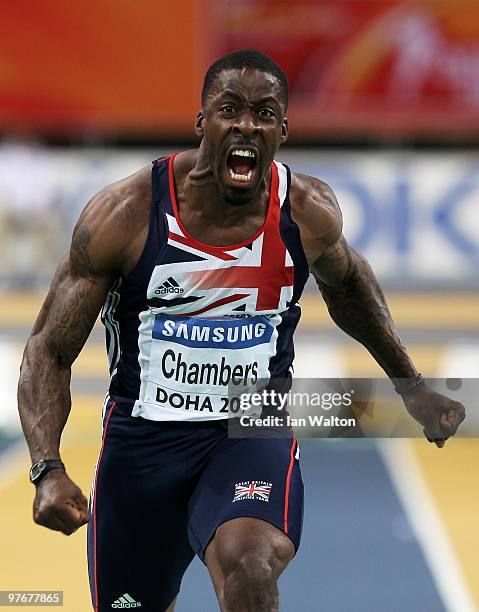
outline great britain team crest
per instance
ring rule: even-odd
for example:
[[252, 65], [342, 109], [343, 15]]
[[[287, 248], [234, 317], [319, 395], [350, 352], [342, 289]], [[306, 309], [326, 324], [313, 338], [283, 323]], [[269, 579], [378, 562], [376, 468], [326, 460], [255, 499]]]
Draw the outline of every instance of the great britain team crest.
[[235, 490], [233, 500], [233, 502], [249, 499], [259, 500], [267, 503], [269, 500], [272, 484], [264, 481], [245, 481], [235, 484]]

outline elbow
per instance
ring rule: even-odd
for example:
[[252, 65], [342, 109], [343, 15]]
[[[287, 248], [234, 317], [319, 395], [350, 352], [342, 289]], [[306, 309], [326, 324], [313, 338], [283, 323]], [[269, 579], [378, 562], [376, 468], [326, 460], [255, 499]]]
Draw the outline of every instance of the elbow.
[[348, 254], [348, 265], [345, 276], [343, 280], [343, 284], [348, 284], [354, 281], [354, 280], [361, 272], [365, 267], [370, 267], [365, 257], [355, 250], [351, 248]]
[[72, 362], [61, 348], [58, 342], [53, 338], [48, 338], [42, 333], [38, 333], [30, 336], [26, 344], [20, 368], [20, 380], [24, 375], [26, 371], [31, 372], [40, 369], [59, 370], [71, 369]]

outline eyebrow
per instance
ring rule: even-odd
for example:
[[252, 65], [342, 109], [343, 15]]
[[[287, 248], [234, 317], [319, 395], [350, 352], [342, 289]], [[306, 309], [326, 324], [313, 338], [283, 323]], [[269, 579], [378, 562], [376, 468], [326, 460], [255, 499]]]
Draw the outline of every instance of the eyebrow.
[[[271, 102], [275, 103], [279, 105], [280, 101], [273, 96], [266, 96], [253, 103], [256, 105], [263, 104], [267, 102]], [[231, 97], [240, 100], [244, 97], [229, 89], [227, 89], [222, 91], [220, 95], [226, 97]]]
[[260, 104], [269, 102], [273, 102], [279, 104], [280, 104], [280, 101], [276, 98], [272, 96], [266, 96], [258, 101], [257, 104]]

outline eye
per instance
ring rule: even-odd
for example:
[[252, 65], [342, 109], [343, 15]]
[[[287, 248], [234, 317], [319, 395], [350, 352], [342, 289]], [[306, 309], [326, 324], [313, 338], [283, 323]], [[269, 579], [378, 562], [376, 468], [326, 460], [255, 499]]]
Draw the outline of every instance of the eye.
[[236, 109], [232, 104], [228, 103], [229, 104], [223, 104], [219, 109], [221, 113], [230, 114], [234, 113], [236, 110]]
[[271, 118], [275, 116], [275, 114], [273, 110], [267, 107], [266, 107], [259, 109], [259, 115], [263, 118]]

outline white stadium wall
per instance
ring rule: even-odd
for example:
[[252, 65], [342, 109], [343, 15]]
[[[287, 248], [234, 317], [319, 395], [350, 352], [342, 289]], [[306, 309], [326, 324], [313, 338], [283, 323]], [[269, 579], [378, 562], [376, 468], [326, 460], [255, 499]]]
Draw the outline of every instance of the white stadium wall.
[[[350, 243], [367, 256], [380, 280], [388, 285], [424, 288], [442, 286], [478, 287], [479, 280], [479, 156], [472, 154], [445, 153], [304, 151], [286, 149], [279, 157], [297, 171], [313, 175], [326, 181], [333, 187], [343, 211], [345, 233]], [[104, 186], [129, 174], [165, 152], [161, 150], [48, 149], [5, 144], [0, 147], [0, 252], [2, 286], [41, 287], [48, 281], [56, 262], [66, 250], [74, 222], [87, 200]]]
[[427, 154], [405, 153], [337, 153], [333, 154], [293, 153], [287, 156], [296, 170], [319, 177], [330, 184], [335, 192], [343, 212], [345, 234], [351, 244], [367, 256], [380, 279], [388, 282], [409, 281], [422, 286], [440, 283], [453, 283], [476, 284], [479, 280], [479, 157], [471, 155], [431, 153]]

